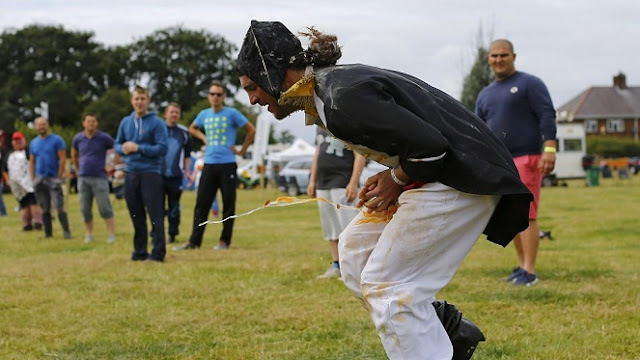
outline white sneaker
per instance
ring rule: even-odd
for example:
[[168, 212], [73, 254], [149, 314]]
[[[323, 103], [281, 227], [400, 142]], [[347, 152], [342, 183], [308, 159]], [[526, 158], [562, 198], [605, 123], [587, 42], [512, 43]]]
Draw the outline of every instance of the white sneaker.
[[338, 278], [341, 276], [340, 269], [333, 266], [331, 266], [324, 274], [320, 275], [317, 277], [318, 279], [333, 278]]
[[89, 243], [93, 242], [94, 238], [93, 235], [86, 235], [84, 241], [85, 243]]
[[115, 235], [111, 234], [113, 235], [109, 235], [107, 239], [107, 243], [113, 243], [117, 240], [116, 239]]

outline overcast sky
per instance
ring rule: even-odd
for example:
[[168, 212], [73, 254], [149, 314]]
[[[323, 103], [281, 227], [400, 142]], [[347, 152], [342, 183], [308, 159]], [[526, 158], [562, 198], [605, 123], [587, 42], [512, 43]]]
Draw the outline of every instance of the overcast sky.
[[[195, 30], [204, 29], [223, 36], [227, 41], [240, 45], [251, 19], [281, 21], [293, 32], [312, 25], [323, 31], [337, 34], [343, 51], [342, 63], [363, 63], [401, 71], [414, 75], [457, 98], [460, 96], [463, 78], [471, 65], [473, 48], [480, 26], [485, 30], [485, 38], [508, 38], [515, 44], [516, 69], [534, 74], [545, 82], [557, 108], [590, 86], [610, 86], [613, 76], [621, 71], [626, 74], [628, 85], [640, 85], [640, 1], [632, 0], [496, 0], [453, 0], [447, 1], [415, 0], [411, 1], [341, 0], [303, 1], [289, 0], [249, 1], [187, 0], [88, 1], [0, 0], [0, 29], [20, 28], [33, 23], [63, 25], [67, 30], [94, 31], [96, 41], [106, 45], [124, 45], [143, 37], [158, 29], [178, 25]], [[313, 131], [303, 126], [302, 116], [293, 116], [277, 124], [277, 130], [287, 129], [309, 141], [313, 141]], [[242, 93], [237, 97], [246, 101], [246, 95]]]

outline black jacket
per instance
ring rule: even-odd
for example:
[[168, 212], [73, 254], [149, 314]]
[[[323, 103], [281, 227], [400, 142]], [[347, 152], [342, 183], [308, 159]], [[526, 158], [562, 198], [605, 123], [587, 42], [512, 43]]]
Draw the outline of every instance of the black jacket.
[[[510, 153], [484, 122], [455, 99], [417, 78], [401, 73], [357, 64], [319, 68], [315, 69], [315, 93], [323, 103], [323, 110], [328, 130], [339, 139], [365, 148], [356, 147], [360, 152], [382, 153], [386, 156], [372, 154], [374, 159], [387, 165], [400, 164], [405, 172], [414, 180], [426, 183], [437, 181], [463, 192], [484, 195], [503, 195], [484, 232], [490, 241], [506, 246], [516, 234], [528, 227], [529, 202], [534, 198], [520, 179]], [[414, 159], [429, 159], [429, 161], [418, 161]]]

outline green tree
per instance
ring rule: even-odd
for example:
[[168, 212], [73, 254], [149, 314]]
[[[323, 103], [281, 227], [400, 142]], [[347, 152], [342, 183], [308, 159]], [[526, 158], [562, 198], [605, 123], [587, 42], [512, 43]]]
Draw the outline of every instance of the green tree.
[[[76, 32], [68, 31], [59, 26], [31, 25], [19, 30], [9, 29], [0, 34], [0, 86], [1, 103], [13, 105], [18, 111], [6, 115], [10, 118], [16, 116], [22, 120], [31, 120], [34, 116], [33, 109], [42, 101], [63, 104], [67, 109], [58, 109], [54, 106], [52, 116], [58, 117], [57, 123], [62, 124], [66, 121], [70, 121], [74, 111], [83, 107], [95, 96], [99, 95], [101, 88], [99, 84], [104, 75], [101, 68], [100, 45], [93, 41], [94, 32]], [[59, 96], [55, 96], [57, 89], [62, 92]]]
[[117, 134], [118, 127], [123, 117], [131, 113], [132, 109], [130, 101], [130, 94], [128, 90], [112, 88], [106, 91], [104, 95], [89, 104], [84, 110], [83, 114], [91, 113], [95, 114], [99, 122], [99, 128], [103, 131], [115, 138]]
[[129, 76], [134, 82], [142, 84], [150, 90], [152, 97], [152, 103], [158, 108], [164, 108], [168, 102], [175, 101], [187, 112], [203, 98], [211, 81], [218, 80], [227, 86], [228, 94], [233, 94], [237, 91], [239, 83], [235, 70], [235, 63], [232, 59], [236, 46], [228, 42], [222, 37], [203, 30], [198, 31], [188, 30], [179, 26], [159, 30], [128, 46], [129, 54]]
[[[464, 78], [462, 92], [459, 100], [469, 109], [473, 112], [475, 109], [475, 105], [478, 94], [481, 90], [492, 82], [494, 78], [492, 71], [487, 61], [488, 52], [490, 40], [485, 40], [482, 24], [480, 25], [477, 32], [475, 44], [473, 46], [473, 63], [468, 73]], [[489, 31], [491, 36], [493, 31]]]
[[277, 142], [280, 143], [293, 143], [296, 137], [288, 130], [283, 130], [280, 134], [278, 139]]

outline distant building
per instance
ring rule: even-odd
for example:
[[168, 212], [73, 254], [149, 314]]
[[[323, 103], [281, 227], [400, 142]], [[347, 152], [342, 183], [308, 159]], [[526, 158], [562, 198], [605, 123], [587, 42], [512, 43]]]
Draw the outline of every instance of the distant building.
[[625, 75], [621, 72], [613, 78], [613, 86], [591, 86], [557, 109], [558, 121], [580, 123], [584, 125], [587, 136], [594, 135], [602, 135], [633, 139], [639, 142], [640, 100], [640, 86], [627, 86]]

